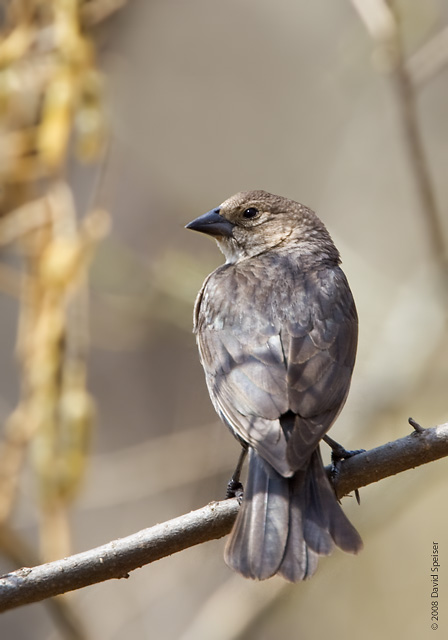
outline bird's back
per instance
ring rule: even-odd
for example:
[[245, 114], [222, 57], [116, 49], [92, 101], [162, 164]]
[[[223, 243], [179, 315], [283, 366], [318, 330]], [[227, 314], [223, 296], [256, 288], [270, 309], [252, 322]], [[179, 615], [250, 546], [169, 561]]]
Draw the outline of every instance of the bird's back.
[[[265, 459], [264, 449], [269, 448], [267, 458], [279, 472], [287, 475], [304, 464], [319, 440], [329, 428], [345, 402], [355, 358], [357, 339], [357, 316], [352, 296], [343, 272], [337, 264], [326, 261], [306, 260], [292, 252], [281, 254], [272, 251], [237, 264], [226, 264], [216, 270], [206, 281], [198, 297], [195, 316], [195, 326], [202, 360], [210, 393], [215, 406], [239, 437], [253, 445]], [[297, 416], [294, 429], [288, 429], [280, 418], [289, 412]], [[284, 446], [292, 438], [287, 454]], [[272, 439], [277, 439], [277, 445], [273, 450]]]

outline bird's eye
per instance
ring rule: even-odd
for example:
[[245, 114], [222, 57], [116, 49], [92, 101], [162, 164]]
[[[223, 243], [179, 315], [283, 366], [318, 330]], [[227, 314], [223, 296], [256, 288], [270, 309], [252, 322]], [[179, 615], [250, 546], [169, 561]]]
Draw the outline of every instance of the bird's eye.
[[257, 216], [259, 212], [257, 208], [253, 207], [250, 207], [243, 212], [243, 217], [247, 219], [253, 218]]

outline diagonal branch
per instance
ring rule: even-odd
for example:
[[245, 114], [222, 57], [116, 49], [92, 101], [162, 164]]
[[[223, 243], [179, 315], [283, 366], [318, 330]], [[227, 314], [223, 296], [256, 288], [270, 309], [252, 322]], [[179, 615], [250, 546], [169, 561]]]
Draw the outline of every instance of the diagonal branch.
[[[192, 546], [223, 537], [230, 532], [238, 512], [238, 503], [236, 498], [212, 503], [198, 510], [82, 553], [32, 568], [23, 568], [0, 577], [0, 612], [37, 601], [113, 578], [128, 578], [130, 571]], [[417, 431], [405, 437], [352, 457], [342, 463], [337, 488], [337, 495], [341, 497], [354, 490], [403, 471], [448, 456], [448, 423], [429, 429], [421, 430], [413, 423]]]
[[[400, 23], [401, 18], [397, 0], [351, 0], [360, 17], [377, 46], [377, 50], [383, 60], [383, 65], [390, 75], [401, 127], [403, 131], [403, 140], [408, 158], [410, 170], [416, 186], [416, 192], [422, 215], [426, 221], [429, 245], [433, 255], [442, 267], [446, 269], [447, 251], [442, 215], [438, 207], [435, 191], [425, 151], [421, 125], [419, 121], [417, 103], [417, 86], [412, 77], [412, 66], [406, 63]], [[442, 40], [438, 40], [435, 47], [440, 46]]]

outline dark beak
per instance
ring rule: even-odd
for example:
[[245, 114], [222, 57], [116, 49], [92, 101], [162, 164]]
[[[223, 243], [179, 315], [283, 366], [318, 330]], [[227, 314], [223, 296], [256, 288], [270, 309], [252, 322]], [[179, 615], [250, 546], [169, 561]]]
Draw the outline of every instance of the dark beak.
[[186, 228], [201, 232], [216, 237], [231, 237], [234, 225], [219, 214], [219, 208], [209, 211], [186, 225]]

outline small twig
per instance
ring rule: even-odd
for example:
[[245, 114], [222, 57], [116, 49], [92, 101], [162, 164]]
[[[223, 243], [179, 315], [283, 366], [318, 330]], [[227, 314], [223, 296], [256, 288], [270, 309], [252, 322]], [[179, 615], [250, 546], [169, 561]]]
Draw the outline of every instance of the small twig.
[[[0, 612], [110, 579], [128, 577], [130, 571], [192, 546], [223, 537], [230, 532], [239, 509], [238, 501], [236, 498], [210, 504], [198, 510], [88, 551], [60, 560], [31, 568], [23, 568], [0, 578]], [[359, 488], [390, 476], [448, 455], [448, 423], [416, 433], [352, 457], [342, 463], [337, 488], [337, 496], [341, 497]]]
[[423, 433], [425, 430], [422, 426], [411, 417], [409, 417], [408, 422], [414, 429], [417, 433]]

